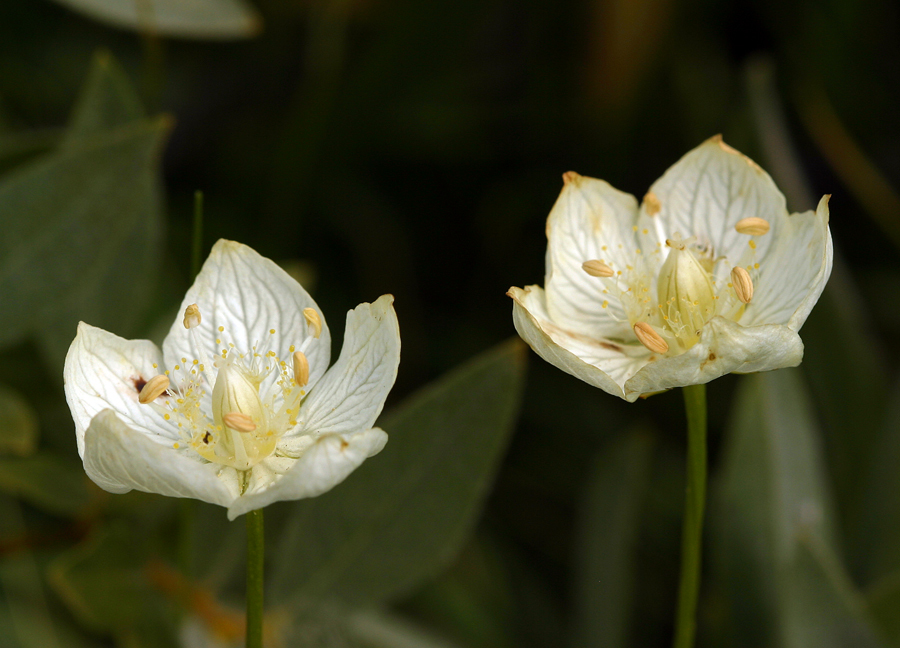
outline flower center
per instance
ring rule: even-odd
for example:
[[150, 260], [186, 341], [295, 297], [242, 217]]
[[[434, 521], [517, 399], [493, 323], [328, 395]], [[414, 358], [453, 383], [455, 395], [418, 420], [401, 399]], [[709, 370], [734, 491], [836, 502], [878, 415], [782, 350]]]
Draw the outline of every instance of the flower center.
[[[716, 258], [710, 246], [697, 245], [696, 237], [683, 238], [677, 232], [646, 255], [638, 248], [624, 266], [617, 266], [607, 259], [588, 259], [581, 265], [584, 272], [601, 282], [602, 308], [608, 308], [612, 319], [619, 322], [627, 321], [633, 337], [622, 336], [621, 340], [626, 343], [636, 341], [655, 354], [677, 355], [691, 348], [699, 341], [701, 328], [716, 315], [738, 321], [753, 297], [754, 282], [759, 276], [759, 263], [755, 262], [756, 238], [769, 232], [769, 223], [762, 218], [750, 217], [739, 221], [735, 226], [736, 232], [749, 236], [747, 248], [733, 267], [726, 257]], [[666, 259], [660, 263], [659, 258], [667, 250]]]
[[259, 375], [251, 375], [239, 360], [225, 360], [218, 372], [212, 394], [212, 413], [216, 431], [220, 432], [218, 442], [210, 449], [207, 445], [200, 454], [211, 461], [232, 466], [239, 469], [247, 469], [273, 453], [277, 437], [270, 427], [266, 410], [259, 396]]
[[[192, 342], [195, 359], [182, 358], [182, 363], [151, 379], [142, 391], [139, 400], [160, 412], [165, 420], [176, 423], [183, 442], [173, 443], [174, 449], [191, 449], [208, 461], [245, 471], [274, 454], [279, 437], [297, 425], [296, 416], [309, 379], [309, 366], [306, 353], [321, 333], [321, 321], [313, 309], [304, 311], [309, 333], [300, 348], [290, 345], [290, 363], [281, 359], [275, 350], [265, 350], [257, 343], [248, 351], [239, 350], [233, 343], [223, 343], [221, 336], [215, 340], [220, 352], [211, 366], [204, 358], [195, 329], [202, 319], [197, 304], [186, 308], [184, 323]], [[219, 326], [219, 336], [226, 335], [224, 327]], [[270, 336], [275, 336], [275, 329], [269, 329]]]

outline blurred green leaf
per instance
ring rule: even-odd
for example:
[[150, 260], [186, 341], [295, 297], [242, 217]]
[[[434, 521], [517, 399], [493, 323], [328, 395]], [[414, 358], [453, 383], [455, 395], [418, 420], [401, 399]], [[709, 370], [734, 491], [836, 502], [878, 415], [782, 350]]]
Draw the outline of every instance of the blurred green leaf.
[[635, 580], [635, 557], [641, 510], [648, 486], [651, 461], [652, 438], [644, 432], [638, 431], [622, 437], [599, 456], [587, 487], [580, 513], [576, 575], [577, 591], [577, 613], [573, 646], [589, 646], [597, 648], [623, 648], [631, 644], [629, 636]]
[[[883, 360], [876, 351], [883, 346], [876, 337], [869, 310], [855, 284], [837, 241], [835, 245], [834, 266], [831, 278], [802, 331], [806, 351], [802, 368], [810, 382], [824, 429], [828, 462], [836, 481], [835, 493], [848, 546], [853, 547], [851, 569], [856, 573], [860, 571], [858, 546], [866, 543], [865, 532], [861, 533], [860, 516], [866, 513], [859, 505], [878, 431], [877, 426], [862, 426], [858, 424], [880, 410], [887, 394], [887, 375]], [[749, 60], [745, 67], [745, 80], [767, 168], [784, 192], [793, 210], [812, 209], [818, 199], [813, 193], [792, 141], [777, 84], [777, 70], [774, 60], [766, 55]]]
[[9, 454], [24, 456], [32, 454], [36, 448], [39, 434], [37, 415], [27, 400], [17, 391], [0, 384], [0, 455]]
[[88, 138], [142, 119], [146, 116], [137, 94], [124, 71], [108, 51], [101, 50], [95, 54], [91, 67], [72, 112], [62, 146], [72, 147]]
[[6, 132], [0, 131], [0, 172], [4, 172], [14, 166], [23, 162], [36, 155], [48, 152], [59, 143], [62, 133], [61, 129], [42, 129], [17, 132]]
[[[9, 625], [0, 626], [0, 646], [9, 645], [24, 648], [62, 648], [51, 617], [41, 576], [32, 554], [27, 547], [0, 559], [0, 585], [9, 613]], [[4, 495], [0, 495], [0, 518], [3, 522], [4, 533], [24, 537], [27, 531], [18, 502]], [[0, 622], [3, 618], [4, 609], [0, 614]], [[11, 641], [7, 645], [3, 637]]]
[[79, 460], [45, 453], [39, 453], [28, 457], [0, 457], [0, 491], [14, 495], [46, 511], [63, 516], [74, 516], [83, 512], [91, 498], [87, 480]]
[[167, 36], [204, 39], [237, 39], [255, 36], [263, 28], [259, 14], [243, 0], [55, 0], [60, 4], [94, 19], [112, 26]]
[[161, 233], [161, 200], [157, 167], [161, 144], [171, 125], [168, 118], [140, 120], [141, 108], [123, 73], [107, 54], [98, 54], [73, 113], [70, 126], [58, 151], [19, 167], [0, 178], [0, 221], [6, 226], [0, 244], [0, 300], [5, 306], [5, 316], [0, 324], [0, 345], [8, 344], [36, 331], [41, 348], [55, 366], [61, 364], [79, 319], [127, 335], [144, 315], [158, 264]]
[[0, 344], [8, 344], [31, 330], [37, 330], [42, 347], [56, 363], [62, 360], [79, 318], [124, 334], [141, 315], [152, 281], [160, 238], [159, 203], [156, 170], [159, 148], [170, 123], [167, 119], [140, 122], [93, 139], [91, 144], [65, 150], [12, 172], [0, 182], [0, 219], [5, 225], [4, 237], [0, 241], [0, 299], [6, 308], [0, 328]]
[[365, 611], [349, 614], [345, 626], [349, 637], [357, 648], [454, 648], [457, 644], [436, 636], [427, 630], [399, 616], [385, 612]]
[[900, 609], [900, 572], [896, 572], [882, 579], [867, 592], [866, 598], [873, 616], [887, 640], [894, 646], [900, 646]]
[[[875, 351], [882, 346], [876, 338], [865, 306], [850, 276], [848, 267], [840, 256], [836, 254], [833, 275], [802, 331], [806, 351], [802, 367], [812, 389], [823, 430], [829, 466], [835, 479], [835, 496], [842, 513], [843, 529], [849, 547], [856, 549], [867, 541], [859, 532], [861, 518], [866, 512], [860, 505], [878, 440], [880, 427], [873, 422], [881, 418], [888, 391], [888, 384], [883, 359]], [[856, 573], [858, 565], [853, 563], [852, 567]]]
[[333, 600], [354, 604], [377, 604], [404, 592], [441, 568], [457, 551], [473, 525], [512, 430], [524, 381], [524, 347], [517, 339], [501, 345], [464, 364], [408, 399], [404, 404], [378, 422], [391, 437], [384, 451], [357, 470], [347, 481], [322, 497], [269, 508], [289, 516], [285, 529], [266, 536], [280, 538], [267, 552], [273, 601], [292, 599], [310, 603]]
[[782, 370], [743, 378], [724, 454], [723, 472], [719, 484], [718, 514], [711, 516], [719, 534], [719, 565], [724, 571], [735, 632], [728, 645], [739, 646], [769, 645], [784, 648], [872, 647], [880, 645], [868, 621], [866, 608], [841, 562], [837, 545], [834, 511], [828, 490], [821, 443], [807, 394], [797, 370]]
[[873, 449], [871, 467], [860, 508], [863, 512], [859, 532], [860, 541], [859, 550], [867, 582], [876, 582], [889, 574], [900, 573], [900, 472], [897, 467], [900, 463], [900, 381], [888, 401], [887, 411], [883, 424], [869, 426], [878, 432], [877, 443]]
[[151, 584], [145, 542], [132, 530], [122, 523], [96, 530], [87, 540], [59, 556], [48, 568], [50, 582], [56, 593], [80, 622], [93, 631], [115, 635], [120, 644], [137, 647], [160, 648], [175, 645], [174, 634], [177, 617], [159, 591]]

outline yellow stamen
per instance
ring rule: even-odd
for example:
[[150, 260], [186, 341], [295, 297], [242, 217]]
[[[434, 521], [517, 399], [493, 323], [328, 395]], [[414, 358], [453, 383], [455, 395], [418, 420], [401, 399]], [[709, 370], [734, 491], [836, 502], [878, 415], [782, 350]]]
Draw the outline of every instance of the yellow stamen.
[[750, 302], [752, 298], [754, 289], [752, 280], [748, 272], [743, 267], [734, 267], [731, 272], [732, 286], [739, 300], [746, 304]]
[[770, 229], [770, 225], [768, 221], [762, 218], [756, 217], [749, 217], [740, 220], [735, 226], [735, 230], [739, 233], [754, 236], [765, 235]]
[[200, 311], [197, 304], [190, 304], [185, 310], [184, 315], [183, 324], [186, 329], [190, 329], [200, 325], [201, 319]]
[[224, 415], [222, 419], [226, 426], [239, 432], [253, 432], [257, 427], [250, 416], [239, 412], [231, 412]]
[[596, 277], [612, 277], [615, 273], [611, 267], [599, 260], [590, 260], [582, 263], [582, 269], [591, 276]]
[[306, 356], [302, 352], [298, 351], [293, 354], [293, 371], [295, 380], [298, 386], [303, 387], [309, 382], [309, 364]]
[[634, 332], [640, 342], [648, 349], [657, 353], [666, 353], [669, 348], [666, 342], [653, 328], [653, 327], [645, 322], [639, 321], [633, 325]]
[[661, 203], [658, 197], [652, 192], [648, 192], [645, 196], [643, 200], [645, 210], [648, 215], [653, 216], [661, 211]]
[[170, 384], [169, 379], [164, 375], [156, 375], [147, 382], [140, 391], [138, 399], [141, 404], [146, 404], [153, 401], [167, 391]]
[[314, 327], [314, 337], [319, 339], [322, 329], [322, 324], [321, 319], [317, 312], [312, 308], [304, 308], [303, 314], [308, 324]]

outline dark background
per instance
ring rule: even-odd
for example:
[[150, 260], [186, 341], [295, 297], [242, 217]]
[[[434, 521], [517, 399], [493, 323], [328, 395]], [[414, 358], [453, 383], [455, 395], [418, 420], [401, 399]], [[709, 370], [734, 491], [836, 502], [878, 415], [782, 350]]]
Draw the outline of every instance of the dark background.
[[[544, 222], [568, 169], [599, 178], [638, 196], [684, 153], [715, 133], [766, 167], [786, 193], [791, 211], [813, 210], [820, 194], [829, 193], [841, 293], [829, 289], [802, 332], [808, 350], [803, 373], [811, 388], [843, 531], [852, 537], [853, 485], [869, 459], [848, 458], [857, 427], [880, 427], [900, 350], [900, 197], [900, 7], [874, 0], [728, 2], [661, 0], [540, 1], [536, 0], [255, 0], [265, 26], [256, 37], [228, 42], [159, 38], [107, 27], [46, 0], [0, 2], [0, 121], [13, 130], [58, 128], [65, 123], [96, 49], [107, 48], [127, 71], [150, 113], [167, 112], [176, 120], [161, 161], [167, 213], [161, 278], [144, 330], [171, 316], [189, 280], [193, 192], [205, 192], [204, 252], [220, 237], [237, 240], [278, 261], [297, 262], [337, 336], [343, 311], [386, 292], [394, 293], [403, 339], [403, 360], [389, 406], [457, 364], [514, 334], [507, 288], [543, 282]], [[666, 645], [674, 604], [683, 477], [684, 426], [681, 398], [676, 391], [630, 405], [592, 388], [529, 355], [528, 385], [514, 438], [472, 540], [443, 574], [397, 605], [407, 615], [471, 646], [553, 646], [565, 643], [576, 602], [578, 512], [592, 465], [623, 430], [640, 427], [653, 444], [653, 469], [639, 534], [632, 645]], [[711, 470], [715, 478], [737, 378], [729, 375], [709, 385]], [[714, 578], [704, 588], [700, 637], [711, 645], [743, 645], [730, 634], [726, 603]], [[854, 398], [866, 421], [833, 413]], [[27, 342], [6, 352], [10, 367], [31, 352]], [[850, 541], [844, 556], [858, 585], [862, 581]], [[844, 316], [857, 336], [849, 341], [835, 321]]]

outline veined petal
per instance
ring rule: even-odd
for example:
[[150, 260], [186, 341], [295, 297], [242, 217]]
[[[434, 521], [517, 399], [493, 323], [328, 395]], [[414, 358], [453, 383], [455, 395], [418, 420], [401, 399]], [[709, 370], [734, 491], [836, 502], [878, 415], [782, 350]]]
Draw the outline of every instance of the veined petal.
[[774, 242], [760, 262], [759, 274], [754, 291], [755, 297], [740, 320], [743, 326], [765, 323], [785, 324], [795, 331], [799, 331], [824, 289], [832, 269], [833, 251], [831, 236], [828, 225], [829, 220], [828, 195], [820, 200], [817, 210], [788, 216], [782, 235]]
[[365, 303], [348, 312], [343, 347], [339, 359], [312, 390], [300, 410], [298, 431], [317, 434], [353, 432], [371, 427], [381, 410], [388, 393], [396, 378], [400, 355], [400, 340], [398, 323], [392, 304], [394, 296], [384, 295], [371, 304]]
[[95, 416], [85, 434], [83, 462], [86, 473], [98, 486], [112, 493], [123, 493], [134, 490], [174, 497], [188, 497], [228, 507], [238, 494], [238, 485], [236, 479], [231, 483], [219, 478], [216, 473], [222, 466], [197, 461], [185, 456], [168, 444], [164, 445], [133, 429], [120, 419], [113, 410], [107, 409]]
[[289, 471], [260, 492], [249, 491], [239, 498], [229, 507], [228, 516], [230, 520], [250, 511], [264, 507], [276, 501], [292, 500], [317, 496], [326, 492], [341, 482], [366, 459], [381, 451], [387, 442], [387, 433], [377, 428], [349, 435], [327, 434], [321, 437], [300, 457]]
[[746, 373], [771, 370], [800, 364], [803, 354], [803, 344], [798, 334], [786, 326], [770, 324], [757, 326], [745, 327], [721, 317], [715, 317], [702, 328], [699, 342], [683, 354], [672, 357], [664, 357], [643, 367], [624, 384], [624, 399], [634, 402], [641, 394], [652, 393], [686, 385], [705, 383], [731, 372]]
[[[580, 176], [571, 172], [565, 175], [566, 183], [548, 218], [547, 225], [548, 244], [545, 281], [547, 309], [553, 320], [569, 330], [586, 335], [620, 338], [632, 337], [626, 315], [619, 301], [618, 291], [609, 289], [616, 277], [606, 279], [590, 276], [581, 267], [585, 261], [600, 260], [617, 272], [634, 263], [635, 252], [640, 246], [634, 229], [637, 224], [638, 204], [633, 196], [615, 189], [604, 181]], [[601, 305], [608, 301], [606, 309]]]
[[623, 387], [628, 379], [650, 361], [651, 353], [643, 347], [623, 345], [570, 333], [553, 324], [547, 312], [544, 291], [538, 286], [529, 286], [524, 289], [513, 287], [507, 294], [514, 299], [513, 317], [516, 330], [526, 343], [547, 362], [580, 379], [613, 395], [625, 398]]
[[[316, 303], [300, 285], [275, 263], [242, 244], [220, 239], [215, 245], [192, 286], [188, 291], [163, 346], [165, 359], [169, 366], [179, 363], [183, 357], [193, 359], [195, 355], [190, 333], [195, 333], [206, 359], [200, 361], [211, 362], [232, 342], [238, 352], [249, 353], [257, 344], [261, 353], [270, 349], [283, 359], [291, 358], [290, 345], [300, 347], [310, 334], [303, 313], [304, 308], [314, 308], [322, 320], [321, 336], [305, 351], [310, 369], [310, 385], [314, 385], [327, 369], [330, 357], [330, 333]], [[188, 332], [182, 324], [184, 310], [191, 304], [198, 304], [201, 317], [200, 325]], [[266, 393], [278, 377], [278, 372], [272, 372], [261, 387], [261, 393]]]
[[139, 403], [138, 396], [145, 383], [161, 372], [162, 359], [160, 351], [152, 342], [145, 340], [126, 340], [106, 331], [81, 322], [78, 327], [77, 334], [67, 353], [64, 369], [64, 383], [66, 398], [72, 413], [76, 429], [76, 437], [79, 454], [83, 457], [85, 432], [95, 415], [108, 408], [114, 409], [128, 426], [145, 434], [175, 440], [180, 438], [175, 424], [168, 422], [150, 406]]
[[757, 256], [764, 257], [769, 246], [783, 234], [788, 214], [784, 197], [768, 174], [750, 159], [724, 143], [721, 136], [715, 136], [686, 154], [651, 186], [650, 192], [657, 198], [654, 209], [658, 209], [656, 217], [660, 231], [670, 236], [677, 231], [684, 236], [696, 236], [700, 244], [712, 244], [715, 258], [726, 256], [732, 265], [739, 263], [747, 250], [750, 237], [735, 230], [735, 225], [744, 218], [753, 217], [765, 219], [771, 228], [767, 234], [754, 237]]

